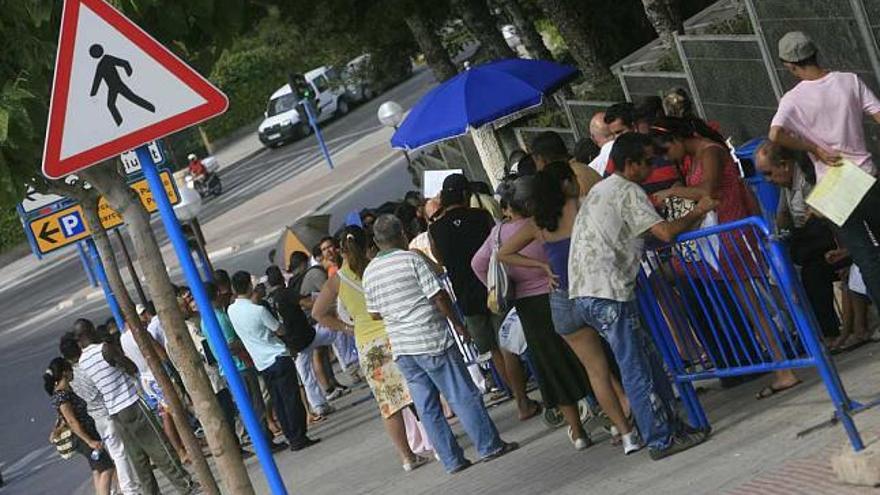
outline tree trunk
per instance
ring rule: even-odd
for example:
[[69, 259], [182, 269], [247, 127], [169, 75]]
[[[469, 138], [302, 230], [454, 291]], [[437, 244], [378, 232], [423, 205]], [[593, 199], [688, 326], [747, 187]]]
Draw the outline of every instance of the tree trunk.
[[499, 140], [492, 124], [487, 124], [471, 131], [472, 138], [479, 155], [483, 167], [491, 183], [492, 189], [496, 189], [504, 177], [505, 171], [506, 159]]
[[150, 369], [163, 391], [176, 426], [183, 442], [192, 459], [193, 467], [205, 493], [216, 495], [220, 493], [197, 439], [194, 435], [188, 421], [183, 404], [174, 386], [154, 348], [150, 337], [137, 314], [135, 306], [128, 293], [109, 237], [100, 220], [98, 209], [98, 194], [94, 189], [88, 190], [66, 184], [61, 181], [54, 181], [51, 187], [54, 192], [76, 199], [83, 208], [85, 224], [88, 226], [106, 274], [108, 283], [120, 307], [127, 324]]
[[[202, 426], [222, 480], [227, 492], [237, 494], [254, 494], [253, 489], [241, 456], [240, 447], [232, 431], [231, 426], [227, 425], [204, 368], [203, 362], [187, 329], [183, 315], [179, 307], [173, 285], [166, 269], [159, 246], [149, 221], [149, 215], [138, 198], [118, 174], [105, 168], [87, 170], [82, 173], [83, 177], [105, 196], [111, 206], [124, 217], [148, 287], [167, 338], [168, 350], [193, 401], [193, 406]], [[190, 446], [193, 437], [183, 440], [194, 463], [204, 464], [195, 466], [200, 479], [204, 476], [213, 484], [207, 462], [195, 460], [203, 455], [196, 439], [196, 446]], [[175, 423], [180, 425], [177, 419], [186, 420], [175, 416]], [[193, 435], [184, 427], [187, 436]], [[214, 484], [215, 493], [219, 493]]]
[[641, 0], [647, 17], [651, 23], [665, 47], [670, 49], [674, 47], [674, 33], [684, 33], [683, 22], [681, 15], [679, 0]]
[[452, 0], [452, 6], [462, 17], [462, 21], [470, 32], [479, 42], [482, 49], [486, 50], [492, 60], [515, 58], [515, 54], [507, 44], [496, 24], [495, 18], [491, 13], [485, 0]]
[[421, 50], [425, 56], [427, 63], [432, 70], [437, 80], [442, 82], [455, 76], [459, 72], [442, 43], [431, 22], [421, 13], [417, 11], [407, 16], [405, 20]]
[[587, 24], [583, 18], [580, 8], [574, 5], [571, 0], [537, 0], [537, 2], [557, 28], [560, 34], [565, 41], [570, 53], [584, 76], [588, 80], [605, 80], [612, 77], [608, 68], [601, 59], [600, 52], [601, 40], [597, 33], [592, 33], [586, 28]]
[[544, 43], [540, 34], [537, 30], [533, 21], [528, 18], [518, 0], [497, 0], [508, 14], [518, 33], [529, 55], [534, 59], [548, 60], [552, 61], [553, 57], [551, 53]]

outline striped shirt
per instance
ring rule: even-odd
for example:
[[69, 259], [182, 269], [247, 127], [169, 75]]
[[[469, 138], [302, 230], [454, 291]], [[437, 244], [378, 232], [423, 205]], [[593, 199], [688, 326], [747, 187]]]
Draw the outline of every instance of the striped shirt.
[[419, 254], [408, 251], [396, 250], [378, 255], [366, 269], [363, 279], [368, 312], [382, 315], [395, 358], [404, 355], [436, 355], [445, 352], [454, 342], [449, 332], [449, 325], [445, 318], [430, 300], [443, 289], [428, 264]]
[[103, 400], [100, 392], [91, 380], [85, 379], [78, 363], [72, 363], [73, 375], [73, 379], [71, 383], [71, 387], [76, 395], [83, 399], [87, 405], [87, 412], [93, 419], [97, 420], [107, 418], [109, 414]]
[[77, 379], [82, 379], [85, 384], [91, 383], [100, 393], [109, 414], [114, 415], [138, 401], [137, 389], [133, 379], [117, 368], [113, 367], [103, 358], [102, 350], [103, 344], [92, 344], [84, 349], [79, 361], [80, 375]]

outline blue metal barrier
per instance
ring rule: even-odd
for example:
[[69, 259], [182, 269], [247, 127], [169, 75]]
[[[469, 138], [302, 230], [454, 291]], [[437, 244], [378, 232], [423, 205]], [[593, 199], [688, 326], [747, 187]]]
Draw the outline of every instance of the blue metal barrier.
[[641, 311], [659, 349], [678, 386], [684, 406], [694, 426], [706, 428], [710, 425], [692, 384], [696, 380], [744, 375], [793, 368], [816, 367], [834, 404], [836, 417], [843, 425], [855, 450], [863, 450], [862, 440], [851, 416], [858, 405], [849, 399], [827, 350], [818, 335], [815, 317], [783, 246], [771, 234], [766, 222], [756, 216], [737, 221], [683, 234], [674, 243], [650, 249], [643, 260], [638, 282], [637, 296]]

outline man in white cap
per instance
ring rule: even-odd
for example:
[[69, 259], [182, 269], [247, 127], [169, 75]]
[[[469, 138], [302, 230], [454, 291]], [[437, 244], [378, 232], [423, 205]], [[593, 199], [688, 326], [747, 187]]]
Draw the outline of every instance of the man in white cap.
[[[778, 56], [787, 70], [800, 82], [782, 97], [777, 112], [772, 121], [769, 135], [770, 141], [787, 148], [808, 152], [815, 166], [817, 179], [821, 180], [829, 168], [840, 165], [842, 159], [847, 159], [871, 175], [876, 175], [877, 171], [871, 155], [866, 146], [863, 122], [864, 115], [868, 115], [880, 124], [880, 101], [856, 74], [829, 70], [819, 65], [817, 46], [804, 32], [795, 31], [785, 34], [778, 43]], [[880, 186], [876, 182], [843, 226], [837, 229], [837, 234], [862, 272], [871, 298], [875, 304], [880, 304], [880, 246], [876, 243], [880, 235]]]

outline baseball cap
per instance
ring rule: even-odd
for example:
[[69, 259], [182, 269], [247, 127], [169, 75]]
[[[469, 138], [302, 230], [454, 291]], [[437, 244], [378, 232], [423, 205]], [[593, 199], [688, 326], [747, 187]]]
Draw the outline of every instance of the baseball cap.
[[138, 316], [142, 315], [146, 310], [146, 307], [142, 304], [137, 304], [135, 308]]
[[778, 57], [784, 62], [795, 63], [804, 61], [816, 55], [817, 49], [811, 38], [803, 32], [799, 31], [793, 31], [785, 34], [778, 42]]
[[442, 190], [446, 192], [453, 192], [464, 191], [468, 190], [469, 186], [469, 182], [467, 178], [462, 174], [456, 174], [458, 173], [449, 175], [445, 178], [443, 183]]

